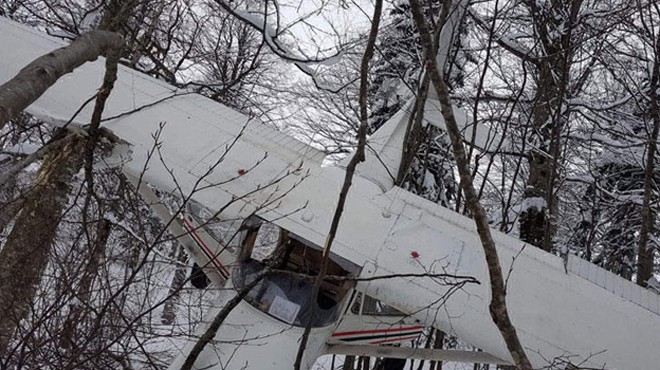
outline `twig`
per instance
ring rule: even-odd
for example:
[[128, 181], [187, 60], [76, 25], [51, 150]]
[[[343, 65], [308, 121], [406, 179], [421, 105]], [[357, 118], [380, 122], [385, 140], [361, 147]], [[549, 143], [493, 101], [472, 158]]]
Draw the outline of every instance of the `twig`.
[[[432, 42], [431, 34], [424, 18], [419, 0], [410, 0], [413, 19], [419, 31], [427, 69], [441, 105], [441, 112], [446, 124], [447, 130], [451, 139], [454, 155], [460, 176], [460, 183], [466, 198], [466, 204], [473, 216], [485, 255], [489, 274], [491, 290], [491, 302], [489, 307], [492, 319], [498, 328], [516, 365], [519, 370], [532, 370], [532, 366], [519, 339], [515, 328], [509, 316], [505, 296], [505, 287], [501, 267], [494, 240], [491, 233], [486, 213], [479, 201], [474, 185], [464, 147], [462, 136], [453, 112], [452, 104], [449, 97], [449, 92], [437, 64]], [[451, 1], [445, 1], [443, 6], [451, 5]]]
[[228, 302], [225, 305], [216, 316], [204, 333], [195, 344], [193, 348], [186, 358], [186, 359], [180, 370], [191, 370], [195, 362], [206, 346], [206, 345], [212, 341], [221, 325], [232, 310], [246, 297], [248, 293], [268, 275], [272, 273], [270, 268], [266, 268], [251, 282], [244, 287], [240, 292]]
[[[321, 284], [326, 273], [330, 252], [339, 224], [343, 211], [348, 192], [351, 186], [353, 177], [358, 163], [363, 162], [365, 158], [365, 151], [368, 122], [367, 100], [368, 86], [368, 77], [369, 65], [374, 53], [375, 45], [379, 27], [383, 1], [381, 0], [376, 0], [369, 36], [361, 64], [360, 77], [360, 92], [359, 96], [360, 114], [360, 118], [361, 122], [358, 131], [358, 142], [356, 150], [353, 156], [347, 166], [344, 180], [332, 221], [329, 233], [326, 239], [322, 256], [321, 268], [314, 284], [313, 297], [318, 297]], [[300, 370], [301, 368], [303, 355], [309, 338], [312, 322], [308, 321], [299, 346], [294, 365], [294, 370]], [[313, 311], [317, 307], [313, 304]]]

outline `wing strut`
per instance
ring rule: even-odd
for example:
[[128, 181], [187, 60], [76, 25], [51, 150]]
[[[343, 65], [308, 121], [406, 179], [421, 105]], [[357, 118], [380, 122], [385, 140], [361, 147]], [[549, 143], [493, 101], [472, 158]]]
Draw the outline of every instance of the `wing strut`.
[[195, 246], [197, 245], [194, 238], [194, 228], [187, 230], [184, 226], [181, 220], [177, 217], [173, 216], [161, 200], [149, 187], [145, 182], [139, 183], [139, 179], [134, 176], [127, 171], [123, 171], [123, 173], [131, 184], [136, 188], [141, 196], [164, 225], [168, 225], [168, 231], [180, 241], [187, 249], [195, 261], [199, 266], [203, 266], [203, 270], [212, 281], [219, 287], [223, 287], [226, 279], [215, 269], [205, 266], [209, 265]]
[[328, 346], [328, 353], [333, 354], [338, 354], [360, 356], [383, 357], [405, 359], [417, 359], [433, 361], [459, 362], [466, 363], [477, 363], [503, 365], [513, 365], [509, 362], [503, 360], [485, 352], [471, 351], [434, 349], [407, 348], [387, 346], [353, 345], [336, 344]]

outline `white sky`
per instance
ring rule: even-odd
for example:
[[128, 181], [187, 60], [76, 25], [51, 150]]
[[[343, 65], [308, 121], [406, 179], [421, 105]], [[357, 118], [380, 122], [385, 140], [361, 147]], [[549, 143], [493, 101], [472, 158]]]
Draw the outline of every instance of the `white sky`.
[[364, 0], [343, 1], [339, 0], [283, 0], [280, 5], [283, 27], [290, 27], [290, 32], [295, 38], [300, 48], [313, 56], [320, 50], [331, 55], [340, 44], [348, 42], [353, 38], [367, 31], [370, 23], [370, 18], [373, 11], [372, 1]]

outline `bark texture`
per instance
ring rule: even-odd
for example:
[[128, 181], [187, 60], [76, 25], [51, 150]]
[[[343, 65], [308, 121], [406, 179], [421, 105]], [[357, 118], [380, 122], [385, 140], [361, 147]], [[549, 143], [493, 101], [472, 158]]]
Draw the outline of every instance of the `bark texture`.
[[637, 261], [637, 284], [646, 288], [649, 279], [653, 277], [654, 259], [655, 255], [653, 245], [650, 236], [653, 231], [655, 223], [655, 213], [651, 208], [652, 199], [655, 195], [657, 191], [655, 181], [655, 157], [657, 149], [657, 144], [660, 128], [660, 112], [658, 88], [660, 88], [660, 40], [656, 40], [656, 53], [651, 77], [649, 98], [650, 102], [649, 112], [653, 121], [653, 128], [647, 144], [647, 156], [645, 170], [643, 203], [641, 213], [641, 225]]
[[441, 110], [451, 141], [460, 178], [460, 183], [466, 199], [466, 205], [474, 219], [484, 252], [488, 268], [491, 290], [491, 302], [489, 306], [491, 317], [499, 330], [516, 365], [519, 370], [532, 370], [531, 364], [518, 337], [516, 330], [509, 316], [506, 301], [506, 294], [504, 280], [494, 240], [491, 233], [486, 213], [480, 203], [474, 187], [467, 157], [463, 145], [461, 133], [454, 115], [447, 85], [445, 83], [437, 64], [432, 42], [431, 34], [424, 18], [419, 0], [410, 0], [414, 23], [418, 28], [426, 62], [427, 72], [436, 91], [441, 105]]
[[0, 87], [0, 130], [10, 120], [15, 117], [37, 99], [62, 76], [69, 73], [86, 62], [96, 60], [99, 56], [104, 55], [107, 51], [120, 48], [123, 44], [123, 38], [116, 33], [104, 31], [92, 31], [75, 40], [69, 45], [37, 58], [25, 67], [13, 78]]
[[0, 252], [0, 311], [0, 353], [5, 353], [18, 325], [30, 312], [30, 307], [42, 274], [46, 267], [59, 224], [71, 190], [71, 179], [80, 170], [82, 163], [81, 153], [85, 140], [82, 136], [75, 135], [61, 151], [52, 153], [45, 158], [33, 187], [28, 195], [3, 248]]
[[[531, 123], [535, 147], [529, 155], [529, 174], [524, 194], [527, 203], [520, 215], [520, 238], [524, 241], [550, 252], [556, 229], [556, 219], [557, 198], [554, 189], [557, 177], [557, 167], [561, 145], [560, 138], [568, 113], [563, 111], [562, 106], [566, 95], [570, 68], [572, 61], [572, 30], [583, 0], [561, 0], [552, 2], [547, 9], [534, 1], [525, 1], [531, 12], [538, 41], [542, 48], [544, 54], [534, 60], [537, 72], [536, 93], [532, 108]], [[559, 32], [564, 26], [568, 32]], [[561, 22], [568, 21], [568, 25]]]

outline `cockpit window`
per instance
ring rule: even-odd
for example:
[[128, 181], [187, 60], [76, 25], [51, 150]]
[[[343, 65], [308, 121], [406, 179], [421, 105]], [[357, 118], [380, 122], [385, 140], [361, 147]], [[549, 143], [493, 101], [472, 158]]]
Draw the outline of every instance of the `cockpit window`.
[[[327, 292], [320, 292], [316, 305], [316, 312], [314, 312], [313, 299], [313, 280], [289, 274], [285, 272], [278, 272], [265, 278], [247, 295], [246, 300], [259, 309], [278, 319], [290, 324], [303, 327], [311, 322], [313, 327], [321, 327], [333, 323], [337, 318], [338, 311], [336, 298], [328, 296]], [[239, 288], [250, 283], [265, 267], [265, 263], [252, 259], [240, 263], [234, 274], [234, 282]]]
[[[322, 253], [320, 248], [272, 224], [252, 220], [246, 223], [241, 255], [233, 276], [234, 285], [239, 289], [251, 282], [268, 266], [277, 271], [266, 277], [247, 295], [246, 300], [262, 311], [280, 320], [293, 325], [303, 327], [310, 323], [314, 327], [328, 326], [337, 320], [341, 303], [354, 284], [350, 281], [335, 282], [324, 281], [321, 286], [317, 300], [313, 296], [314, 277], [318, 274], [322, 258]], [[328, 275], [349, 276], [350, 272], [331, 258], [328, 267]]]
[[[367, 295], [363, 295], [360, 293], [354, 300], [354, 302], [351, 308], [352, 313], [357, 314], [361, 313], [362, 315], [375, 316], [407, 316], [407, 315], [393, 307], [386, 304], [374, 298]], [[360, 311], [360, 306], [363, 308]]]

